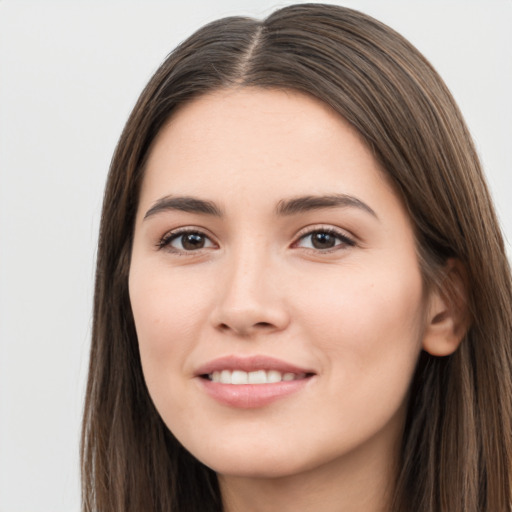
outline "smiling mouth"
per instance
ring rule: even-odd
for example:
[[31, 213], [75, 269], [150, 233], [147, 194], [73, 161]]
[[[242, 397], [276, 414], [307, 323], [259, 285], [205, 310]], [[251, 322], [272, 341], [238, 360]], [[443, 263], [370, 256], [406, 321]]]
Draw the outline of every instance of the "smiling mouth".
[[315, 379], [317, 373], [306, 368], [297, 366], [275, 358], [259, 355], [248, 357], [227, 356], [216, 359], [205, 364], [198, 369], [196, 375], [203, 391], [221, 405], [242, 410], [263, 408], [277, 401], [301, 392]]
[[282, 372], [275, 370], [264, 370], [264, 369], [246, 372], [242, 370], [231, 370], [226, 369], [202, 375], [201, 377], [215, 383], [236, 385], [259, 384], [271, 384], [305, 379], [313, 375], [309, 373], [302, 373]]

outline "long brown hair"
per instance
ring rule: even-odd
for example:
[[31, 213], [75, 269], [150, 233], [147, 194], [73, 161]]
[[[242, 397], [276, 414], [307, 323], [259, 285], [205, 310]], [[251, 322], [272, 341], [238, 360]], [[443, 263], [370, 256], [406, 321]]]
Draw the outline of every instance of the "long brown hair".
[[424, 57], [405, 39], [385, 25], [357, 11], [331, 5], [305, 4], [279, 9], [263, 21], [237, 17], [223, 19], [203, 27], [172, 52], [146, 86], [128, 120], [113, 157], [104, 199], [97, 264], [92, 347], [81, 445], [84, 512], [222, 511], [222, 504], [215, 474], [185, 451], [163, 423], [153, 405], [143, 379], [127, 286], [134, 221], [144, 166], [152, 141], [177, 107], [206, 92], [221, 88], [249, 86], [298, 90], [326, 102], [358, 130], [405, 201], [416, 231], [418, 253], [426, 285], [433, 286], [441, 279], [441, 270], [449, 257], [461, 262], [467, 282], [467, 302], [471, 326], [456, 353], [443, 359], [422, 352], [413, 381], [392, 511], [397, 512], [509, 512], [511, 504], [512, 418], [512, 296], [510, 270], [499, 228], [473, 143], [459, 111], [446, 86]]

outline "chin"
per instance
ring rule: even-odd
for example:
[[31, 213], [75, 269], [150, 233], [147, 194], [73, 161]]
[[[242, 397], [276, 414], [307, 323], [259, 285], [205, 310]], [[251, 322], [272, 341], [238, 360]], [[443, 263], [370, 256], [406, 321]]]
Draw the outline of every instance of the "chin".
[[249, 478], [262, 479], [284, 478], [301, 473], [307, 469], [300, 464], [294, 464], [289, 460], [284, 460], [277, 461], [272, 457], [260, 457], [256, 460], [238, 459], [229, 456], [222, 460], [210, 460], [202, 462], [209, 467], [219, 475], [225, 476]]
[[341, 455], [329, 447], [319, 446], [308, 446], [301, 443], [295, 443], [288, 445], [282, 442], [277, 443], [262, 439], [249, 444], [246, 438], [242, 445], [237, 446], [227, 442], [218, 444], [215, 449], [191, 451], [194, 456], [204, 464], [221, 476], [262, 479], [274, 479], [290, 477], [306, 473], [324, 466], [328, 466]]
[[219, 444], [216, 448], [207, 450], [189, 450], [192, 455], [205, 465], [220, 475], [256, 478], [275, 478], [284, 477], [299, 473], [307, 469], [307, 464], [295, 449], [295, 454], [289, 450], [277, 450], [267, 442], [263, 448], [255, 445], [237, 448], [226, 444]]

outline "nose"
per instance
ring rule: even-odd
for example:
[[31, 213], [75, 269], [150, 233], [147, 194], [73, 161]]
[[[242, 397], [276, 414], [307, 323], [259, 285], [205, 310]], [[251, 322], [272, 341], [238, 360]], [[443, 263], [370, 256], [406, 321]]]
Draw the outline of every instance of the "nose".
[[278, 264], [268, 255], [260, 253], [256, 255], [252, 250], [251, 254], [245, 253], [232, 256], [231, 261], [226, 261], [219, 280], [216, 300], [211, 319], [215, 328], [226, 333], [248, 338], [261, 334], [277, 332], [286, 328], [290, 321], [289, 313], [286, 305], [285, 292], [280, 279]]

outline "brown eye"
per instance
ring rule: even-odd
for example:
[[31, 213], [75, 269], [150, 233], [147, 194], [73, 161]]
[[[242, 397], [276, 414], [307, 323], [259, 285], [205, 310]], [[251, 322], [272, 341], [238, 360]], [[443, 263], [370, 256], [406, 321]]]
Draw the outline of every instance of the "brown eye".
[[214, 247], [214, 243], [204, 233], [193, 231], [183, 231], [172, 233], [164, 237], [159, 244], [159, 248], [167, 248], [172, 251], [179, 252], [190, 252], [202, 249]]
[[194, 250], [203, 248], [205, 245], [205, 238], [203, 234], [197, 233], [188, 233], [180, 236], [177, 240], [181, 239], [181, 244], [184, 250]]
[[331, 248], [335, 246], [337, 241], [335, 237], [332, 234], [324, 232], [316, 232], [311, 235], [311, 243], [314, 248], [319, 249], [327, 249]]
[[315, 230], [303, 235], [299, 240], [297, 244], [298, 247], [313, 249], [320, 251], [326, 251], [337, 248], [342, 248], [355, 245], [354, 241], [345, 235], [337, 231], [331, 230]]

